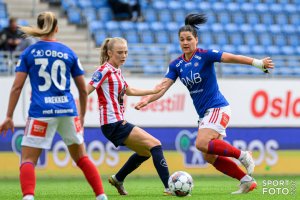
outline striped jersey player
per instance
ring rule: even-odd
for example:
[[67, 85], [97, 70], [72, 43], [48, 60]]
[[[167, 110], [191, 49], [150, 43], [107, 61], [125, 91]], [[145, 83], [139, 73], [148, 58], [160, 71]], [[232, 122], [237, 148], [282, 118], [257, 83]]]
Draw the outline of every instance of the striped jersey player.
[[126, 89], [128, 86], [124, 78], [121, 73], [121, 69], [113, 67], [112, 65], [106, 62], [95, 71], [89, 84], [95, 88], [97, 92], [98, 100], [100, 115], [100, 124], [102, 125], [116, 122], [124, 119], [123, 112], [124, 114], [124, 104], [123, 100]]

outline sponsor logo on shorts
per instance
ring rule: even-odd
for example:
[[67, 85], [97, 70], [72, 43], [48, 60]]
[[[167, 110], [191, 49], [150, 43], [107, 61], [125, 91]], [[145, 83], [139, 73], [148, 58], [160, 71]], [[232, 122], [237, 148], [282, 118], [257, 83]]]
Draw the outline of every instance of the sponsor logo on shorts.
[[222, 113], [222, 117], [220, 123], [224, 128], [226, 128], [229, 122], [229, 117], [226, 113]]
[[80, 133], [81, 129], [81, 123], [79, 117], [75, 117], [74, 120], [75, 125], [76, 133]]
[[30, 133], [30, 135], [40, 137], [45, 137], [47, 129], [48, 123], [36, 120], [34, 120], [32, 126]]

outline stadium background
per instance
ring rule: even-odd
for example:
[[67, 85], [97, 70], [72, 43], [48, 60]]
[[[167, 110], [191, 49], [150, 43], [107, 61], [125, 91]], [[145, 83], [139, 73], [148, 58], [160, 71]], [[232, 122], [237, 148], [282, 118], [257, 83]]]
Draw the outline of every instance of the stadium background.
[[[225, 0], [191, 1], [173, 0], [141, 1], [145, 22], [112, 21], [112, 14], [105, 0], [50, 0], [46, 1], [30, 0], [0, 0], [0, 29], [7, 26], [9, 16], [17, 16], [21, 25], [34, 25], [36, 16], [40, 11], [51, 10], [59, 16], [60, 31], [58, 38], [76, 51], [87, 71], [87, 82], [99, 59], [97, 47], [105, 37], [118, 36], [125, 37], [129, 42], [129, 58], [123, 68], [128, 82], [134, 86], [150, 88], [162, 78], [169, 61], [180, 54], [177, 36], [178, 27], [182, 25], [185, 14], [193, 12], [205, 12], [208, 16], [208, 23], [199, 30], [199, 47], [218, 49], [238, 54], [242, 54], [261, 58], [271, 55], [277, 67], [269, 76], [252, 67], [236, 65], [216, 65], [221, 90], [231, 103], [233, 115], [226, 140], [236, 147], [253, 150], [256, 164], [256, 175], [300, 175], [300, 128], [300, 92], [298, 88], [300, 72], [300, 24], [300, 1], [296, 0]], [[142, 127], [161, 140], [171, 172], [184, 169], [193, 175], [212, 175], [217, 173], [213, 168], [206, 165], [201, 156], [193, 147], [197, 122], [197, 117], [186, 89], [178, 83], [160, 100], [141, 111], [135, 111], [132, 107], [140, 98], [127, 98], [126, 116], [129, 121]], [[92, 95], [89, 99], [88, 111], [86, 119], [85, 138], [88, 152], [95, 162], [102, 174], [107, 175], [114, 174], [131, 154], [124, 147], [117, 150], [103, 137], [99, 128], [96, 97]], [[27, 83], [14, 116], [17, 128], [15, 135], [10, 133], [0, 140], [0, 178], [12, 178], [18, 176], [20, 145], [30, 97], [30, 88]], [[65, 151], [65, 147], [57, 135], [50, 151], [44, 152], [40, 159], [37, 172], [39, 176], [54, 177], [66, 177], [81, 176]], [[0, 52], [0, 114], [0, 122], [4, 119], [8, 102], [8, 96], [13, 79], [14, 65], [18, 58], [19, 52]], [[156, 174], [150, 160], [133, 174], [140, 176]]]

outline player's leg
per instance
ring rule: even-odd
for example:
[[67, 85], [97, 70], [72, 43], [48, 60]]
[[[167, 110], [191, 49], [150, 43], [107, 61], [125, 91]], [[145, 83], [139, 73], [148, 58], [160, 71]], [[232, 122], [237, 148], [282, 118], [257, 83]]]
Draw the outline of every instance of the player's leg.
[[233, 157], [240, 160], [247, 170], [248, 174], [250, 175], [253, 173], [255, 165], [250, 152], [240, 150], [236, 148], [230, 144], [220, 139], [218, 139], [219, 135], [226, 136], [226, 132], [225, 131], [229, 121], [230, 117], [230, 107], [224, 107], [222, 108], [216, 108], [208, 110], [206, 116], [200, 120], [197, 138], [196, 141], [196, 146], [201, 152], [211, 154], [227, 157]]
[[34, 194], [36, 182], [35, 171], [35, 166], [42, 151], [42, 149], [50, 149], [51, 145], [55, 132], [57, 126], [55, 118], [28, 118], [22, 141], [22, 151], [20, 171], [20, 182], [24, 200], [29, 200], [34, 199]]
[[42, 149], [32, 147], [22, 146], [21, 166], [20, 167], [20, 183], [23, 196], [23, 200], [29, 200], [34, 199], [34, 195], [36, 183], [35, 170], [35, 166], [42, 151]]
[[207, 162], [211, 164], [219, 171], [226, 175], [236, 179], [240, 181], [240, 185], [238, 191], [231, 193], [234, 194], [238, 194], [247, 193], [251, 191], [257, 187], [257, 183], [256, 182], [253, 178], [242, 171], [234, 161], [227, 157], [210, 154], [202, 153], [204, 158]]
[[169, 172], [167, 164], [165, 159], [163, 153], [162, 147], [160, 141], [142, 129], [138, 127], [135, 127], [132, 131], [129, 136], [125, 141], [126, 146], [134, 151], [138, 154], [144, 156], [149, 156], [149, 152], [152, 156], [152, 157], [154, 165], [165, 188], [168, 188], [168, 184]]
[[99, 173], [96, 167], [88, 157], [86, 153], [83, 141], [84, 141], [83, 136], [83, 132], [80, 126], [78, 126], [79, 118], [77, 117], [60, 117], [59, 121], [59, 125], [57, 129], [67, 146], [71, 156], [74, 161], [84, 174], [86, 179], [92, 188], [95, 194], [97, 199], [103, 200], [107, 199], [106, 195], [104, 194], [104, 190], [101, 178]]

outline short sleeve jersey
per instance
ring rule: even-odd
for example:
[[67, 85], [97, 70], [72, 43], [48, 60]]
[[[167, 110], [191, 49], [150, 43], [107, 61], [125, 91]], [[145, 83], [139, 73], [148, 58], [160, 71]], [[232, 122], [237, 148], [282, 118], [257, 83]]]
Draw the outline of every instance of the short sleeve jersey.
[[89, 84], [93, 86], [97, 90], [99, 108], [100, 114], [100, 124], [103, 125], [113, 123], [124, 119], [124, 96], [126, 92], [126, 89], [128, 86], [124, 78], [121, 73], [121, 69], [117, 69], [110, 64], [106, 62], [95, 71]]
[[84, 71], [76, 54], [69, 48], [63, 44], [55, 41], [40, 41], [25, 49], [21, 55], [16, 67], [16, 72], [24, 72], [29, 74], [32, 89], [31, 102], [29, 110], [29, 117], [49, 117], [72, 116], [77, 116], [77, 111], [75, 102], [70, 90], [70, 80], [71, 76], [74, 77], [84, 74]]
[[184, 55], [179, 57], [170, 63], [168, 70], [165, 77], [176, 81], [177, 77], [187, 88], [192, 98], [194, 106], [200, 118], [204, 117], [206, 110], [210, 108], [216, 108], [225, 106], [229, 105], [227, 101], [224, 97], [219, 90], [214, 66], [214, 62], [221, 62], [221, 57], [223, 52], [215, 50], [209, 50], [197, 49], [194, 53], [190, 60], [185, 60]]

